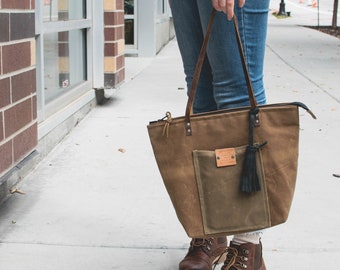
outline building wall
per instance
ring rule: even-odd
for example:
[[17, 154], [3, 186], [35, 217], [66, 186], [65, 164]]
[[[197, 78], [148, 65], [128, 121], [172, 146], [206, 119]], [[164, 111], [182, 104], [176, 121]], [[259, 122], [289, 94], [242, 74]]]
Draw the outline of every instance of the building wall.
[[170, 40], [174, 38], [175, 34], [173, 27], [173, 21], [168, 16], [166, 19], [160, 20], [156, 23], [156, 48], [157, 54], [169, 41]]
[[[152, 57], [156, 56], [159, 51], [174, 37], [173, 24], [172, 20], [169, 14], [169, 7], [166, 8], [165, 13], [159, 13], [160, 6], [158, 6], [161, 2], [152, 0], [144, 0], [143, 2], [139, 0], [138, 8], [138, 12], [137, 19], [138, 23], [137, 30], [138, 41], [137, 50], [137, 55], [140, 57]], [[165, 1], [164, 4], [168, 5], [168, 1]]]
[[[37, 73], [36, 64], [37, 46], [35, 40], [35, 0], [0, 0], [0, 203], [2, 198], [8, 196], [9, 189], [23, 178], [26, 172], [48, 153], [40, 150], [45, 142], [40, 138], [38, 142], [38, 132], [47, 121], [49, 125], [52, 120], [48, 119], [38, 123], [37, 118], [37, 90], [43, 86], [37, 84], [37, 77], [41, 76], [41, 72]], [[104, 57], [102, 64], [103, 68], [98, 76], [103, 80], [105, 88], [114, 88], [120, 85], [125, 79], [125, 63], [124, 0], [103, 0], [104, 23], [97, 24], [93, 22], [93, 27], [100, 25], [100, 28], [96, 28], [96, 33], [103, 33], [104, 39], [101, 47]], [[163, 14], [160, 20], [156, 12], [156, 1], [149, 0], [139, 5], [138, 12], [139, 21], [138, 40], [141, 52], [138, 56], [154, 56], [173, 36], [171, 20]], [[58, 39], [59, 67], [68, 59], [69, 55], [65, 47], [68, 43], [68, 38], [59, 33]], [[59, 128], [65, 130], [66, 122], [78, 121], [77, 112], [71, 112], [67, 119], [57, 124], [58, 126], [48, 131], [51, 136], [58, 133], [54, 131]], [[58, 7], [58, 16], [64, 16], [64, 5], [70, 0], [63, 0]], [[69, 69], [61, 69], [64, 71], [59, 79], [63, 82], [69, 75]], [[55, 144], [48, 143], [47, 149], [52, 149]], [[85, 111], [83, 106], [78, 111]], [[46, 143], [52, 141], [47, 137]], [[98, 0], [93, 0], [95, 6]], [[91, 88], [97, 88], [93, 84]], [[96, 82], [89, 80], [92, 84]]]
[[106, 88], [111, 88], [115, 87], [123, 82], [125, 78], [125, 69], [124, 52], [125, 48], [124, 31], [124, 0], [104, 0], [104, 44], [104, 84]]
[[[0, 203], [11, 194], [9, 190], [14, 186], [48, 153], [47, 149], [51, 150], [56, 143], [75, 125], [90, 109], [92, 102], [74, 112], [70, 112], [65, 120], [49, 131], [48, 135], [38, 140], [38, 134], [44, 126], [50, 126], [52, 117], [38, 124], [37, 117], [37, 89], [42, 88], [37, 83], [37, 77], [41, 76], [36, 69], [36, 55], [38, 55], [37, 46], [35, 40], [35, 11], [35, 0], [0, 0]], [[105, 39], [96, 43], [96, 53], [100, 49], [105, 57], [101, 63], [102, 67], [100, 74], [96, 73], [96, 77], [101, 78], [106, 87], [113, 88], [124, 82], [125, 73], [124, 51], [125, 47], [124, 36], [124, 0], [103, 0], [104, 11], [100, 7], [100, 12], [105, 12], [100, 19], [100, 23], [93, 18], [93, 30], [100, 31], [102, 35], [95, 35]], [[59, 66], [69, 56], [68, 51], [64, 49], [68, 42], [68, 38], [61, 33], [58, 37]], [[58, 5], [59, 16], [63, 16], [63, 5]], [[68, 70], [65, 69], [61, 79], [68, 76]], [[96, 88], [96, 82], [92, 81], [92, 88]], [[53, 141], [49, 136], [57, 137]], [[62, 112], [71, 111], [63, 108]], [[95, 6], [98, 0], [93, 0]], [[57, 3], [65, 3], [68, 1], [61, 1]], [[88, 61], [92, 66], [92, 60]], [[104, 22], [101, 21], [104, 16]]]
[[35, 13], [34, 15], [35, 4], [35, 0], [0, 0], [0, 176], [8, 171], [34, 150], [37, 144], [37, 119], [36, 96], [36, 79], [35, 56], [36, 52], [35, 45]]

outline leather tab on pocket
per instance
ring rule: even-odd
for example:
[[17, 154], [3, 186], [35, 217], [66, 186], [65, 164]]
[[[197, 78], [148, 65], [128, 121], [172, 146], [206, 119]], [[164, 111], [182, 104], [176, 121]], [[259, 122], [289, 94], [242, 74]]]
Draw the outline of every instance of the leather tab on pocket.
[[216, 163], [217, 167], [222, 167], [233, 166], [237, 164], [235, 148], [225, 148], [223, 149], [216, 149], [215, 151]]

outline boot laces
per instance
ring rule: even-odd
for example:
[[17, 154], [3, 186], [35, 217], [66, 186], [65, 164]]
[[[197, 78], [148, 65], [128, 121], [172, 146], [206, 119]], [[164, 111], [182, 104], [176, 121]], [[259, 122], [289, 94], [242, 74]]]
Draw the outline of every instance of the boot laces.
[[213, 238], [193, 238], [191, 244], [191, 249], [195, 249], [196, 247], [200, 247], [208, 251], [210, 251], [213, 243]]
[[227, 252], [227, 256], [223, 266], [222, 266], [221, 270], [242, 270], [247, 269], [247, 265], [246, 262], [248, 261], [248, 257], [246, 256], [250, 253], [249, 252], [248, 250], [243, 250], [244, 255], [238, 253], [240, 252], [235, 248], [233, 247], [228, 247], [226, 251]]

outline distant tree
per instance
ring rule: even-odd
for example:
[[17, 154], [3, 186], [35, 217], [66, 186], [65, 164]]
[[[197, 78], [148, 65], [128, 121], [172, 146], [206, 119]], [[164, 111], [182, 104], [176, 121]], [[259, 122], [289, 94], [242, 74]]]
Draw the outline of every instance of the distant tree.
[[333, 11], [332, 26], [332, 28], [336, 28], [337, 26], [337, 21], [338, 5], [338, 0], [334, 0]]

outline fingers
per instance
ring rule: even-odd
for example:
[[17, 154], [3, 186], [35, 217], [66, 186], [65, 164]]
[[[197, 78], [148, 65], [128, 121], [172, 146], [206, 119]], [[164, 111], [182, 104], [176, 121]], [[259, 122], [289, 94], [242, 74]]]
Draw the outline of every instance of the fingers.
[[[234, 0], [212, 0], [212, 4], [213, 6], [216, 10], [224, 12], [227, 16], [229, 20], [231, 20], [234, 14]], [[242, 1], [244, 0], [239, 0]]]
[[[218, 11], [220, 11], [224, 12], [227, 16], [230, 21], [233, 18], [234, 14], [234, 0], [212, 0], [212, 4], [214, 8]], [[245, 0], [238, 0], [238, 3], [239, 7], [243, 7], [245, 3]]]
[[243, 7], [245, 3], [245, 0], [238, 0], [238, 3], [239, 7]]

